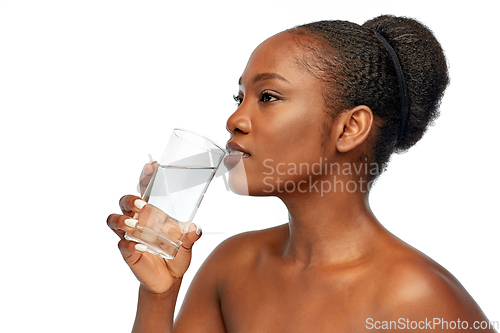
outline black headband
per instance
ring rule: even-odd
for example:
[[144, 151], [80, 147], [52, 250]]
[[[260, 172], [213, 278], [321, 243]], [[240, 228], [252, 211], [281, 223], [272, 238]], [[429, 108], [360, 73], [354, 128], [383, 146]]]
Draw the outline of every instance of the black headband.
[[396, 146], [402, 138], [405, 128], [405, 124], [408, 116], [409, 104], [409, 95], [406, 82], [403, 73], [399, 60], [396, 53], [392, 47], [384, 37], [375, 31], [375, 35], [380, 39], [388, 51], [391, 57], [395, 67], [399, 85], [399, 89], [401, 112], [401, 118], [400, 127], [399, 131]]

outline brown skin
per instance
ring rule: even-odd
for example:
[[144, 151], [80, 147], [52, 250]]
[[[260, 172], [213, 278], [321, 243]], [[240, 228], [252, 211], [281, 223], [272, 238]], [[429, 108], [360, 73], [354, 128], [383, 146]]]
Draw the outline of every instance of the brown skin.
[[[295, 184], [310, 180], [308, 173], [275, 175], [263, 181], [270, 167], [286, 171], [290, 165], [317, 163], [321, 159], [339, 163], [354, 163], [370, 148], [371, 138], [377, 133], [372, 111], [364, 105], [345, 111], [330, 127], [331, 119], [326, 114], [322, 92], [322, 83], [299, 67], [296, 60], [304, 51], [298, 47], [290, 34], [285, 32], [272, 37], [259, 46], [253, 53], [241, 78], [239, 96], [243, 102], [229, 119], [227, 125], [232, 135], [230, 140], [251, 154], [243, 159], [250, 195], [276, 195], [285, 203], [289, 212], [289, 223], [274, 228], [241, 234], [226, 240], [208, 257], [192, 282], [174, 326], [176, 332], [365, 332], [368, 317], [376, 321], [397, 321], [401, 318], [416, 322], [441, 318], [448, 321], [467, 321], [470, 327], [476, 321], [487, 320], [474, 301], [456, 279], [441, 266], [389, 233], [377, 220], [369, 208], [368, 191], [331, 191], [322, 194], [315, 191], [278, 191], [278, 180]], [[120, 249], [142, 284], [135, 332], [172, 331], [170, 327], [180, 278], [189, 263], [188, 249], [181, 266], [173, 275], [167, 268], [178, 259], [164, 265], [148, 254], [139, 253], [123, 239]], [[313, 181], [344, 182], [359, 181], [365, 174], [314, 174]], [[234, 173], [230, 175], [230, 182], [235, 189], [241, 175]], [[262, 77], [263, 72], [278, 74], [286, 80], [269, 77]], [[127, 227], [118, 222], [113, 225], [118, 234]], [[166, 313], [163, 319], [160, 312], [147, 313], [156, 306]], [[141, 268], [133, 263], [148, 257]], [[147, 276], [155, 270], [160, 273], [157, 279]], [[189, 250], [197, 238], [192, 236], [187, 244]], [[144, 330], [139, 322], [149, 322], [150, 327]], [[439, 324], [432, 332], [442, 331]], [[155, 321], [163, 321], [166, 325], [162, 327]], [[118, 221], [123, 217], [113, 217]]]

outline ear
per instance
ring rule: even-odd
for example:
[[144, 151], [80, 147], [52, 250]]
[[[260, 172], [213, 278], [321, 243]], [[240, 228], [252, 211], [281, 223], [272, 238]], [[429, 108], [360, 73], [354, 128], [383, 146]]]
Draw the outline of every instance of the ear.
[[343, 113], [340, 117], [338, 124], [343, 127], [339, 136], [336, 147], [339, 152], [347, 152], [352, 150], [364, 142], [368, 136], [373, 123], [373, 113], [371, 109], [363, 104]]

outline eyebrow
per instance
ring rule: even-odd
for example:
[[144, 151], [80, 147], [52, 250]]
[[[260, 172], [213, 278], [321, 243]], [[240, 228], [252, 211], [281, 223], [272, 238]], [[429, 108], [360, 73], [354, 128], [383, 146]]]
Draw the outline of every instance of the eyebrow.
[[[276, 73], [271, 73], [267, 72], [265, 73], [257, 74], [254, 78], [252, 82], [252, 84], [254, 84], [260, 81], [262, 81], [276, 79], [280, 80], [286, 83], [290, 84], [291, 83], [282, 76]], [[242, 79], [240, 76], [238, 83], [238, 85], [242, 85]]]

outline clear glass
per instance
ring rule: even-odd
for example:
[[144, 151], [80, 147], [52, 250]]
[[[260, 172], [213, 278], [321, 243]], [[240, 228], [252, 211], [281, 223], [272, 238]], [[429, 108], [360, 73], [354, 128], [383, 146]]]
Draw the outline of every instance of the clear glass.
[[149, 252], [169, 260], [174, 258], [185, 236], [208, 187], [223, 159], [226, 151], [213, 142], [195, 133], [180, 129], [175, 129], [162, 156], [145, 192], [141, 198], [150, 204], [144, 207], [142, 212], [134, 217], [138, 222], [133, 232], [126, 234], [124, 238], [147, 245]]

